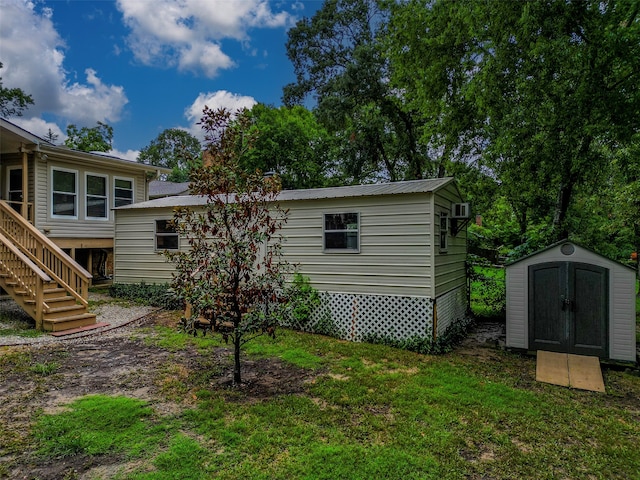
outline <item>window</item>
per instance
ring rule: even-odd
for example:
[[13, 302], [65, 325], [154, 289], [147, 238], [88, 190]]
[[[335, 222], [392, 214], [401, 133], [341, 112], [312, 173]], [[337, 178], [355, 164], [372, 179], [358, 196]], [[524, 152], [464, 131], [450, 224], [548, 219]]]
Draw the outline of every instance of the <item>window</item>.
[[359, 252], [359, 213], [339, 213], [337, 214], [324, 214], [324, 250], [329, 251], [334, 250], [355, 253]]
[[52, 169], [52, 216], [57, 217], [64, 217], [77, 218], [77, 172], [70, 170]]
[[8, 200], [13, 208], [18, 212], [21, 212], [21, 208], [23, 199], [22, 184], [23, 177], [22, 176], [22, 167], [8, 167]]
[[133, 180], [125, 178], [119, 178], [115, 177], [114, 180], [114, 207], [118, 207], [131, 204], [133, 203], [134, 196], [133, 187]]
[[171, 220], [156, 220], [156, 250], [178, 250], [179, 246], [179, 238], [175, 228], [173, 225]]
[[86, 217], [93, 219], [107, 219], [108, 217], [107, 177], [102, 175], [88, 174], [86, 176]]
[[444, 212], [441, 212], [440, 217], [440, 252], [446, 252], [448, 245], [448, 238], [449, 224], [448, 213]]

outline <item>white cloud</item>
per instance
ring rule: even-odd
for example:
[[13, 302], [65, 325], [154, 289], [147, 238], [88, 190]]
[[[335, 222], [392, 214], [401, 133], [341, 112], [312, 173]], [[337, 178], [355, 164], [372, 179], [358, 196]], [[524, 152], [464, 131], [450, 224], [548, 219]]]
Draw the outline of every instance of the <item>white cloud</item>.
[[52, 122], [48, 122], [40, 118], [36, 117], [29, 118], [23, 117], [15, 117], [10, 120], [15, 124], [41, 138], [46, 139], [49, 131], [50, 130], [58, 138], [53, 142], [57, 145], [63, 144], [67, 137], [66, 133], [56, 124]]
[[94, 124], [96, 121], [115, 122], [119, 120], [127, 99], [123, 87], [104, 84], [92, 68], [85, 69], [86, 83], [69, 82], [69, 73], [64, 68], [64, 62], [66, 45], [56, 30], [52, 18], [56, 11], [49, 8], [38, 9], [35, 3], [24, 0], [0, 0], [0, 43], [2, 47], [2, 58], [3, 68], [0, 72], [4, 86], [8, 88], [18, 87], [33, 97], [34, 103], [24, 113], [25, 117], [33, 118], [48, 112], [63, 117], [65, 121], [82, 125]]
[[225, 39], [237, 40], [245, 46], [248, 42], [248, 30], [255, 28], [275, 28], [286, 27], [292, 24], [295, 19], [287, 12], [274, 13], [267, 0], [220, 1], [200, 0], [157, 0], [150, 2], [135, 0], [117, 0], [117, 6], [123, 15], [125, 23], [131, 30], [128, 40], [129, 46], [137, 59], [146, 65], [162, 65], [176, 67], [181, 70], [201, 73], [211, 78], [217, 75], [219, 70], [232, 68], [235, 64], [229, 56], [221, 50], [221, 41]]
[[257, 102], [253, 97], [236, 94], [223, 90], [215, 92], [201, 93], [195, 100], [185, 111], [185, 116], [190, 124], [188, 131], [202, 142], [205, 139], [200, 125], [198, 125], [202, 117], [205, 105], [211, 109], [216, 110], [221, 108], [225, 108], [233, 112], [244, 108], [251, 109]]
[[109, 150], [108, 155], [116, 156], [115, 157], [132, 161], [137, 161], [137, 157], [139, 156], [140, 151], [138, 150], [134, 150], [120, 151], [115, 149], [110, 151]]

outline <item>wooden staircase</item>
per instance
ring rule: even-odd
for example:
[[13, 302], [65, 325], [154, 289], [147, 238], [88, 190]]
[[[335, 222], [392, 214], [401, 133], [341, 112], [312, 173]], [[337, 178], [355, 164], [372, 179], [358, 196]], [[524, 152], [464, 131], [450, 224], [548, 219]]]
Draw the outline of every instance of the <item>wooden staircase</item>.
[[37, 330], [59, 331], [96, 324], [96, 315], [88, 312], [88, 289], [92, 276], [56, 245], [28, 222], [4, 201], [0, 201], [0, 286], [35, 320]]

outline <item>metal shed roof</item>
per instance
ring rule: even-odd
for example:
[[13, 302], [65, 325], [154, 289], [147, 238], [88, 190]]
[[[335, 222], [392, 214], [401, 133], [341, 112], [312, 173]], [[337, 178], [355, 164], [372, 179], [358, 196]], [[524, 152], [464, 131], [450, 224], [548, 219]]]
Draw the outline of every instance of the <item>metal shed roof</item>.
[[[277, 201], [309, 200], [339, 198], [421, 193], [427, 193], [434, 192], [454, 180], [452, 176], [443, 178], [416, 180], [378, 184], [296, 190], [286, 190], [279, 193]], [[120, 207], [116, 210], [191, 206], [206, 205], [207, 196], [183, 195], [160, 198]]]

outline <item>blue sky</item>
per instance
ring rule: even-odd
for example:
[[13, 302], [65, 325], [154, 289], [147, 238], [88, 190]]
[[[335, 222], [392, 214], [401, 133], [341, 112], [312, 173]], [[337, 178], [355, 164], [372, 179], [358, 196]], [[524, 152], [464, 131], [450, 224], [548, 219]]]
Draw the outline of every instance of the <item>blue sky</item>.
[[229, 108], [250, 107], [257, 102], [281, 106], [282, 87], [294, 80], [293, 68], [286, 55], [287, 32], [300, 18], [311, 16], [321, 5], [321, 0], [291, 1], [238, 0], [59, 0], [53, 1], [0, 0], [0, 61], [4, 66], [0, 71], [4, 88], [17, 87], [32, 95], [35, 102], [22, 116], [10, 119], [29, 131], [44, 136], [50, 128], [63, 142], [67, 125], [94, 126], [98, 120], [114, 127], [114, 154], [131, 159], [166, 128], [184, 128], [199, 137], [198, 121], [204, 105]]

